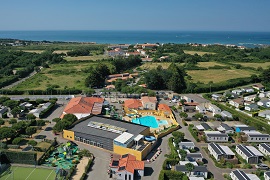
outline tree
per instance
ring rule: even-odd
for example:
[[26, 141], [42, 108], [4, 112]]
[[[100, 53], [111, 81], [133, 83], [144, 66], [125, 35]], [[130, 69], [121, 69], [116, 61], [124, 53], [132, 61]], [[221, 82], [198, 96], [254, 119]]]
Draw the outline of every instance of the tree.
[[16, 135], [14, 134], [16, 133], [14, 129], [7, 127], [3, 127], [1, 128], [0, 129], [0, 139], [3, 140], [1, 139], [6, 139], [7, 142], [8, 138], [10, 138]]
[[43, 120], [37, 120], [36, 122], [36, 126], [44, 126], [45, 125], [45, 121]]
[[15, 137], [17, 138], [13, 139], [12, 144], [14, 145], [18, 145], [23, 139], [19, 137]]
[[18, 107], [13, 108], [11, 111], [11, 115], [12, 113], [13, 117], [17, 117], [19, 113], [20, 114], [21, 113], [21, 109]]
[[36, 99], [36, 103], [39, 104], [45, 103], [44, 102], [44, 100], [42, 99]]
[[177, 145], [179, 142], [182, 142], [184, 138], [185, 134], [182, 132], [178, 131], [173, 131], [175, 132], [172, 132], [173, 137], [174, 135], [174, 141]]
[[36, 146], [37, 144], [38, 143], [34, 140], [30, 140], [26, 143], [32, 146]]
[[180, 112], [179, 114], [181, 118], [187, 118], [188, 116], [188, 114], [184, 112]]
[[28, 126], [28, 123], [24, 121], [21, 121], [12, 125], [12, 129], [13, 129], [18, 132], [24, 129]]
[[200, 120], [203, 118], [203, 114], [199, 113], [197, 113], [193, 116], [197, 119]]
[[11, 108], [12, 109], [16, 107], [17, 107], [19, 102], [14, 100], [8, 100], [4, 102], [3, 105]]
[[72, 114], [67, 114], [65, 115], [64, 116], [62, 120], [63, 121], [67, 121], [71, 123], [71, 124], [79, 119], [74, 115]]
[[5, 124], [5, 121], [2, 119], [0, 119], [0, 126]]
[[37, 129], [34, 127], [31, 126], [26, 128], [26, 132], [29, 136], [30, 135], [31, 138], [33, 134], [36, 133]]
[[36, 118], [36, 116], [31, 113], [26, 115], [27, 120], [35, 120]]
[[185, 164], [186, 171], [187, 170], [189, 172], [189, 176], [188, 174], [189, 177], [191, 172], [194, 168], [194, 165], [192, 163], [189, 163]]
[[58, 123], [57, 122], [61, 121], [61, 118], [55, 118], [51, 121]]
[[260, 79], [265, 83], [270, 83], [270, 67], [267, 69], [263, 70], [260, 76]]
[[9, 124], [13, 124], [17, 123], [17, 120], [15, 119], [10, 119], [9, 122]]
[[214, 117], [217, 119], [221, 119], [223, 117], [219, 114], [215, 114]]

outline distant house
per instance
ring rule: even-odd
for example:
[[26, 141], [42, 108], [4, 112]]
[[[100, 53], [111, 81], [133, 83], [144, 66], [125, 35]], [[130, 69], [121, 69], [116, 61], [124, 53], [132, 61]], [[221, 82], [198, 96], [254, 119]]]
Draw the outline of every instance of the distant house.
[[252, 87], [257, 90], [260, 91], [264, 91], [265, 87], [260, 83], [256, 83], [258, 84], [254, 84]]
[[229, 99], [235, 99], [239, 97], [240, 96], [236, 94], [229, 91], [225, 91], [227, 92], [224, 92], [223, 96], [228, 98]]
[[250, 148], [250, 147], [240, 144], [241, 145], [237, 145], [236, 147], [236, 151], [242, 158], [246, 160], [247, 163], [254, 164], [258, 164], [259, 158], [259, 156], [254, 153]]
[[231, 179], [234, 180], [261, 180], [254, 174], [246, 174], [244, 171], [236, 169], [237, 170], [233, 170], [230, 174]]
[[232, 92], [233, 94], [242, 95], [243, 91], [239, 89], [235, 89], [237, 90], [232, 90]]
[[228, 142], [229, 138], [229, 136], [227, 134], [219, 132], [220, 131], [204, 131], [207, 142]]
[[229, 101], [229, 104], [237, 108], [239, 108], [239, 106], [244, 105], [244, 99], [242, 98], [236, 98], [238, 99], [233, 99]]
[[187, 103], [197, 103], [202, 104], [202, 103], [206, 104], [210, 102], [209, 101], [202, 97], [197, 94], [183, 94], [185, 95], [181, 95], [181, 99], [185, 99]]
[[216, 129], [222, 133], [231, 134], [235, 133], [234, 132], [234, 130], [232, 129], [233, 128], [228, 125], [224, 123], [220, 123], [222, 124]]
[[259, 144], [258, 148], [264, 155], [269, 156], [270, 156], [270, 145], [265, 143], [260, 143], [262, 144]]
[[185, 112], [195, 112], [196, 106], [191, 106], [183, 105], [182, 107], [182, 111]]
[[143, 106], [143, 110], [144, 109], [156, 110], [157, 103], [157, 99], [158, 98], [154, 97], [143, 96], [142, 98], [141, 96], [141, 101]]
[[231, 149], [227, 146], [223, 146], [215, 143], [211, 143], [209, 144], [208, 145], [208, 149], [210, 154], [218, 161], [222, 158], [226, 159], [225, 160], [229, 159], [233, 159], [235, 157], [235, 153], [233, 153]]
[[200, 113], [204, 113], [203, 114], [206, 112], [206, 108], [202, 105], [201, 104], [196, 106], [196, 110]]
[[183, 161], [179, 161], [179, 165], [185, 165], [189, 163], [193, 164], [194, 166], [198, 166], [198, 163], [197, 162]]
[[223, 96], [222, 94], [212, 94], [212, 99], [216, 101], [221, 101]]
[[259, 94], [259, 98], [270, 98], [270, 91], [266, 91], [268, 92], [260, 92]]
[[9, 109], [5, 106], [1, 106], [0, 104], [0, 118], [3, 118], [3, 116], [8, 110]]
[[41, 112], [45, 109], [39, 108], [37, 109], [32, 109], [31, 112], [30, 110], [28, 114], [33, 114], [35, 117], [40, 118], [40, 116]]
[[23, 109], [29, 109], [33, 107], [33, 104], [26, 102], [24, 102], [20, 104], [19, 107]]
[[136, 52], [127, 52], [126, 51], [125, 56], [129, 57], [127, 56], [140, 56], [140, 52], [134, 51]]
[[265, 107], [270, 107], [270, 100], [265, 98], [263, 99], [261, 99], [261, 100], [257, 102], [257, 105]]
[[114, 175], [117, 180], [132, 180], [136, 178], [134, 177], [143, 177], [144, 175], [144, 163], [145, 162], [136, 160], [136, 157], [130, 154], [124, 154], [126, 155], [122, 155], [120, 159], [112, 159], [109, 168], [110, 166], [110, 172]]
[[260, 111], [258, 114], [259, 117], [262, 117], [267, 119], [270, 120], [270, 110], [263, 110], [265, 111]]
[[195, 144], [192, 142], [180, 142], [179, 144], [179, 148], [182, 149], [194, 149], [195, 148]]
[[213, 117], [215, 114], [220, 114], [221, 113], [221, 109], [216, 106], [217, 105], [209, 104], [209, 110], [213, 113]]
[[131, 44], [114, 44], [116, 45], [111, 45], [107, 47], [113, 49], [119, 48], [122, 49], [128, 49], [130, 45]]
[[266, 171], [265, 173], [264, 171], [264, 179], [266, 180], [270, 180], [270, 171]]
[[245, 105], [245, 110], [250, 111], [257, 111], [259, 109], [257, 104], [251, 104], [246, 106]]
[[185, 165], [176, 165], [175, 168], [176, 171], [182, 172], [189, 176], [190, 177], [202, 177], [207, 178], [208, 176], [208, 171], [206, 167], [207, 166], [194, 166], [194, 168], [189, 174], [189, 171], [187, 170]]
[[241, 89], [243, 92], [250, 93], [254, 92], [254, 89], [250, 87], [246, 87]]
[[239, 132], [250, 131], [256, 131], [256, 128], [245, 125], [235, 125], [235, 132]]
[[167, 104], [159, 104], [158, 106], [158, 110], [161, 111], [162, 111], [166, 114], [168, 114], [168, 115], [172, 113], [171, 109], [170, 108]]
[[152, 62], [153, 60], [153, 58], [145, 57], [147, 58], [142, 58], [142, 62]]
[[249, 143], [253, 142], [258, 143], [266, 142], [270, 142], [270, 135], [268, 134], [263, 134], [257, 131], [253, 131], [249, 132], [250, 131], [244, 131], [245, 134], [242, 139], [246, 139], [246, 142], [251, 142]]
[[227, 111], [223, 111], [222, 110], [221, 115], [223, 118], [227, 118], [232, 119], [233, 118], [232, 114]]
[[125, 53], [122, 49], [118, 48], [115, 48], [115, 49], [107, 51], [108, 55], [109, 56], [113, 56], [111, 57], [117, 56], [121, 56], [125, 54]]
[[254, 101], [254, 99], [255, 99], [257, 95], [249, 95], [251, 96], [246, 96], [244, 97], [244, 101]]
[[115, 85], [109, 85], [105, 87], [105, 89], [110, 90], [111, 90], [115, 89]]
[[206, 123], [201, 123], [201, 125], [197, 125], [196, 127], [199, 131], [203, 131], [212, 130], [212, 128]]

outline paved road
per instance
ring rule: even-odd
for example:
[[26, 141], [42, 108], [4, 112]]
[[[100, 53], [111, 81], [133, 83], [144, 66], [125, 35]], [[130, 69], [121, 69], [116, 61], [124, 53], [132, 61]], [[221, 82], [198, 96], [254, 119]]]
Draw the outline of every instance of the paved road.
[[27, 76], [27, 77], [20, 79], [20, 80], [13, 83], [7, 86], [1, 88], [4, 89], [9, 89], [15, 86], [29, 78], [33, 76], [38, 72], [34, 71]]

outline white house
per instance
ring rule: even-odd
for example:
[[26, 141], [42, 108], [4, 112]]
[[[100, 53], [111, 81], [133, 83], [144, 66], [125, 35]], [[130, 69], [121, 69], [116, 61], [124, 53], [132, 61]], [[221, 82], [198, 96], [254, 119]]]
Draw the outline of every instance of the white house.
[[208, 171], [206, 167], [207, 166], [194, 166], [194, 169], [190, 172], [187, 170], [185, 165], [176, 165], [175, 168], [176, 171], [182, 172], [189, 176], [190, 177], [204, 177], [206, 179], [208, 176]]
[[244, 92], [242, 90], [238, 89], [234, 90], [232, 90], [232, 93], [239, 95], [240, 95]]
[[235, 133], [234, 132], [233, 128], [228, 125], [224, 123], [221, 123], [219, 127], [216, 129], [222, 133], [231, 134]]
[[231, 149], [227, 146], [223, 146], [215, 143], [211, 143], [209, 144], [208, 145], [208, 149], [210, 154], [213, 155], [213, 156], [218, 162], [221, 158], [228, 159], [233, 159], [235, 157], [235, 153], [233, 153]]
[[265, 143], [260, 143], [262, 144], [259, 144], [258, 148], [264, 155], [269, 156], [270, 154], [270, 145]]
[[3, 118], [3, 116], [8, 110], [9, 109], [5, 106], [1, 106], [0, 104], [0, 118]]
[[258, 155], [257, 155], [247, 146], [241, 144], [236, 146], [236, 151], [242, 158], [246, 160], [247, 163], [254, 164], [258, 164], [259, 159]]
[[265, 107], [270, 107], [270, 100], [268, 99], [261, 99], [261, 100], [257, 102], [257, 105]]
[[125, 54], [125, 52], [121, 49], [119, 48], [115, 48], [115, 49], [107, 51], [109, 57], [110, 56], [121, 56]]
[[222, 99], [222, 94], [212, 94], [212, 99], [216, 101], [221, 101]]
[[195, 148], [195, 144], [192, 142], [180, 142], [179, 144], [179, 148], [182, 149], [194, 149]]
[[245, 87], [247, 88], [242, 88], [242, 91], [247, 93], [251, 93], [254, 92], [254, 89], [250, 87]]
[[143, 96], [142, 98], [141, 96], [141, 101], [144, 109], [156, 110], [157, 103], [157, 99], [158, 98], [154, 97]]
[[256, 97], [256, 95], [252, 95], [248, 96], [245, 96], [244, 99], [246, 101], [254, 101], [254, 100]]
[[213, 113], [213, 117], [215, 114], [220, 114], [221, 113], [221, 109], [216, 106], [217, 105], [209, 104], [209, 110]]
[[242, 98], [236, 98], [238, 99], [233, 99], [229, 101], [229, 104], [237, 108], [239, 108], [239, 106], [244, 105], [244, 99]]
[[260, 92], [259, 95], [260, 98], [270, 98], [270, 91], [266, 91], [268, 92]]
[[263, 110], [265, 111], [260, 111], [258, 114], [259, 117], [262, 117], [267, 119], [270, 120], [270, 110]]
[[246, 105], [245, 108], [245, 110], [250, 111], [257, 111], [259, 109], [257, 104], [249, 104], [251, 105]]
[[200, 111], [199, 112], [199, 113], [203, 113], [203, 115], [206, 111], [206, 108], [202, 105], [201, 104], [196, 106], [196, 110]]
[[201, 153], [187, 153], [186, 157], [186, 161], [187, 160], [191, 162], [196, 162], [204, 160], [203, 159], [203, 157]]
[[266, 171], [265, 173], [264, 171], [264, 176], [265, 180], [270, 180], [270, 171]]
[[247, 142], [253, 142], [257, 143], [270, 142], [270, 135], [268, 134], [263, 134], [257, 131], [244, 131], [245, 134], [247, 138]]
[[219, 132], [220, 131], [204, 131], [205, 133], [206, 138], [207, 142], [228, 142], [229, 138], [229, 136], [227, 134]]
[[223, 118], [227, 118], [232, 119], [233, 118], [232, 114], [227, 111], [223, 111], [222, 110], [221, 115]]
[[246, 174], [244, 171], [236, 169], [237, 170], [233, 170], [230, 174], [231, 179], [234, 180], [261, 180], [254, 174]]

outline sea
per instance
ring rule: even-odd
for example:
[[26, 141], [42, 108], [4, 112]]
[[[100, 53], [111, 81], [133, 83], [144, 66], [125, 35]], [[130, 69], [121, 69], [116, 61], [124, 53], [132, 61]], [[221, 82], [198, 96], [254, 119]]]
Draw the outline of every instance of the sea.
[[266, 45], [270, 45], [270, 32], [245, 32], [201, 31], [145, 31], [103, 30], [68, 30], [62, 31], [57, 31], [0, 31], [0, 38], [8, 38], [24, 40], [43, 41], [43, 40], [50, 41], [77, 42], [92, 42], [100, 44], [125, 44], [148, 43], [179, 43], [183, 44], [187, 43], [210, 44], [225, 44], [252, 47]]

